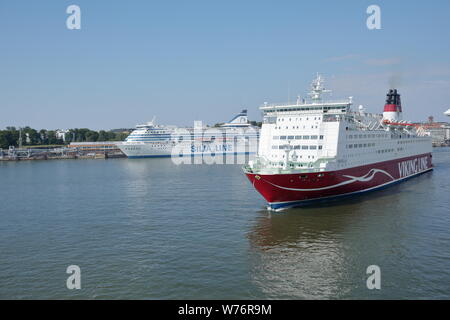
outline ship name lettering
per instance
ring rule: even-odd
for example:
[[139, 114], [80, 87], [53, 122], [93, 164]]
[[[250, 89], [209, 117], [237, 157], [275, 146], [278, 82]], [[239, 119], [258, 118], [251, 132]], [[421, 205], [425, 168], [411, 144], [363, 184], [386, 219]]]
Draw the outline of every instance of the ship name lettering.
[[420, 172], [427, 169], [428, 167], [427, 162], [427, 157], [420, 157], [422, 158], [417, 158], [400, 162], [398, 165], [399, 172], [400, 178], [406, 177]]

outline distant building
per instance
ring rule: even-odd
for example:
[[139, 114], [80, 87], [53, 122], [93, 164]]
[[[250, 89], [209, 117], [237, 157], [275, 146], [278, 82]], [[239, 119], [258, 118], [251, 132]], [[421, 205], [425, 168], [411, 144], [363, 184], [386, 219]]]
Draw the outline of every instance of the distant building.
[[418, 126], [423, 128], [427, 132], [429, 132], [432, 138], [432, 142], [433, 146], [446, 146], [450, 145], [450, 124], [445, 122], [434, 122], [433, 118], [434, 117], [430, 116], [427, 123], [417, 123]]
[[120, 150], [117, 146], [118, 143], [121, 143], [121, 141], [102, 141], [98, 142], [72, 142], [69, 144], [69, 148], [76, 148], [81, 151], [86, 152], [116, 152], [122, 154]]
[[58, 129], [55, 134], [57, 139], [60, 139], [64, 141], [65, 143], [66, 139], [66, 134], [70, 133], [69, 132], [69, 130], [64, 130]]

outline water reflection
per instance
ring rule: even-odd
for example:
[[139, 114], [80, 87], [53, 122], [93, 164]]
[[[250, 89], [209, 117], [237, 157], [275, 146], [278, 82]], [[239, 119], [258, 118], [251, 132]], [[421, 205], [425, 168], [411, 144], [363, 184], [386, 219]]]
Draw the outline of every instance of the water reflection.
[[411, 216], [411, 212], [397, 212], [395, 204], [388, 210], [384, 210], [387, 203], [396, 203], [401, 194], [397, 188], [408, 188], [408, 184], [359, 197], [322, 205], [293, 209], [280, 213], [271, 213], [261, 211], [256, 223], [248, 236], [252, 249], [252, 280], [266, 296], [276, 298], [322, 299], [355, 297], [355, 293], [368, 294], [365, 285], [365, 268], [374, 262], [382, 263], [392, 254], [396, 255], [401, 250], [398, 246], [407, 235], [398, 227], [401, 221]]

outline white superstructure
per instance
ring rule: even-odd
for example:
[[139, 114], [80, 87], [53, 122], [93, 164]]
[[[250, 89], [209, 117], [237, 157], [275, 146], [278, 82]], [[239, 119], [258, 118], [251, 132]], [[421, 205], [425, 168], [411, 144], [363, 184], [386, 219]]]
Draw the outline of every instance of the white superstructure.
[[317, 172], [337, 170], [367, 165], [373, 163], [392, 160], [431, 152], [431, 139], [428, 134], [405, 121], [401, 120], [401, 107], [400, 96], [395, 89], [389, 91], [383, 115], [365, 112], [364, 108], [360, 106], [358, 111], [352, 111], [352, 98], [338, 101], [322, 101], [322, 94], [329, 91], [323, 88], [323, 80], [319, 75], [312, 84], [309, 101], [304, 101], [286, 105], [281, 104], [265, 105], [260, 108], [263, 114], [263, 122], [260, 139], [258, 156], [254, 161], [250, 161], [248, 167], [251, 171], [266, 174], [274, 173]]
[[128, 136], [124, 142], [117, 146], [130, 158], [147, 157], [158, 157], [181, 156], [212, 154], [255, 154], [257, 149], [259, 134], [259, 128], [251, 125], [248, 121], [247, 114], [247, 110], [244, 110], [228, 122], [217, 127], [211, 127], [195, 126], [191, 128], [185, 128], [173, 126], [168, 126], [156, 125], [154, 120], [145, 124], [137, 125], [135, 130]]

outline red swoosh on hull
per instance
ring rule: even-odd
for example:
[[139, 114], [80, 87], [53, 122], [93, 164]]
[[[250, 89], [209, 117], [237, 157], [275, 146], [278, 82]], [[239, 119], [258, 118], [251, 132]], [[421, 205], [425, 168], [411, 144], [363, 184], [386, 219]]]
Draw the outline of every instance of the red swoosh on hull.
[[301, 201], [329, 197], [361, 191], [393, 182], [401, 178], [398, 167], [399, 162], [423, 156], [428, 157], [427, 168], [432, 168], [431, 159], [431, 154], [424, 154], [415, 156], [346, 169], [328, 172], [263, 175], [263, 174], [245, 173], [253, 185], [269, 203], [280, 202]]

